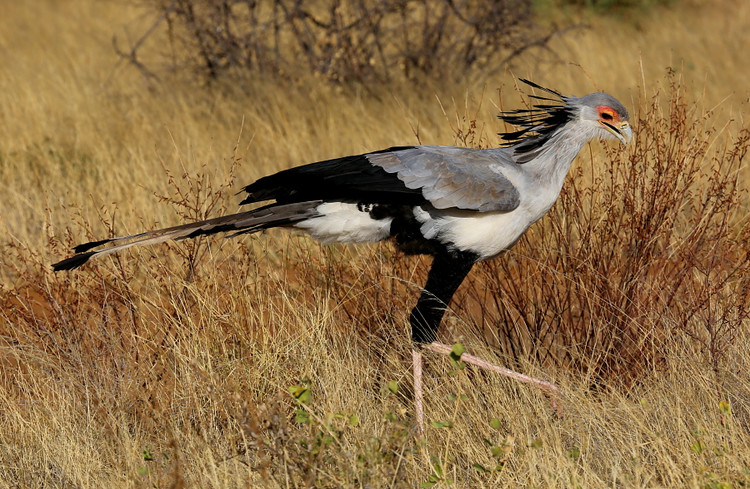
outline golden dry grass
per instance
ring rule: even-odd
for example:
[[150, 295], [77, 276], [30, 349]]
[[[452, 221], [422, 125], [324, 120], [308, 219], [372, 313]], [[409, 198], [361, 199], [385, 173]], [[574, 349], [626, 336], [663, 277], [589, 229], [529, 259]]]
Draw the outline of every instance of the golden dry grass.
[[[700, 342], [708, 333], [695, 324], [740, 317], [749, 277], [725, 277], [748, 251], [747, 161], [727, 154], [747, 129], [748, 71], [742, 52], [749, 39], [750, 7], [743, 2], [682, 3], [637, 20], [589, 19], [594, 27], [554, 41], [563, 63], [539, 63], [533, 52], [518, 62], [514, 72], [568, 93], [582, 94], [598, 87], [617, 95], [653, 134], [687, 134], [686, 150], [697, 149], [700, 180], [690, 190], [671, 238], [651, 254], [661, 268], [674, 264], [656, 251], [669, 250], [676, 257], [690, 243], [696, 202], [711, 194], [710, 175], [722, 160], [738, 185], [723, 228], [705, 227], [720, 238], [689, 256], [702, 264], [706, 248], [721, 257], [709, 270], [693, 268], [685, 284], [720, 283], [706, 316], [664, 330], [682, 311], [680, 302], [657, 316], [638, 309], [617, 331], [643, 333], [644, 342], [624, 350], [594, 350], [593, 354], [630, 358], [637, 348], [646, 354], [626, 382], [611, 378], [624, 371], [587, 358], [584, 346], [566, 346], [571, 362], [536, 362], [534, 354], [516, 359], [521, 370], [557, 381], [565, 393], [566, 417], [557, 420], [539, 391], [471, 369], [454, 372], [445, 358], [427, 358], [427, 416], [452, 428], [431, 428], [422, 441], [413, 436], [407, 317], [425, 273], [426, 260], [399, 257], [389, 245], [323, 248], [306, 238], [275, 231], [245, 240], [185, 242], [105, 259], [75, 273], [52, 275], [48, 264], [66, 255], [68, 245], [96, 237], [130, 232], [235, 208], [234, 189], [268, 172], [300, 163], [400, 144], [494, 144], [499, 86], [504, 107], [520, 103], [509, 72], [488, 79], [469, 73], [465, 86], [444, 86], [437, 81], [385, 90], [376, 97], [346, 93], [309, 80], [278, 84], [258, 79], [240, 89], [225, 85], [207, 89], [175, 80], [149, 86], [133, 68], [119, 64], [109, 44], [112, 34], [137, 33], [149, 22], [136, 7], [89, 0], [77, 2], [6, 2], [0, 10], [0, 172], [3, 194], [0, 207], [6, 232], [0, 278], [0, 487], [416, 487], [429, 480], [458, 487], [742, 487], [750, 484], [750, 337], [747, 320], [739, 323], [716, 363]], [[495, 352], [474, 334], [478, 326], [493, 327], [488, 291], [508, 289], [494, 274], [523, 269], [529, 282], [566, 280], [580, 288], [602, 317], [617, 316], [613, 298], [575, 278], [588, 276], [587, 247], [605, 247], [615, 236], [602, 234], [602, 220], [641, 207], [606, 198], [601, 176], [642, 163], [648, 176], [659, 166], [646, 147], [646, 136], [626, 151], [593, 143], [576, 165], [562, 201], [502, 263], [478, 269], [446, 321], [445, 341], [462, 340], [471, 351], [490, 356]], [[680, 119], [693, 130], [653, 126], [670, 120], [674, 90], [664, 76], [668, 66], [679, 70], [689, 111]], [[658, 287], [671, 291], [670, 271], [649, 269], [639, 278], [656, 305], [664, 305]], [[554, 250], [582, 257], [575, 277], [561, 277]], [[289, 394], [290, 385], [309, 389], [311, 399], [302, 407]], [[566, 232], [573, 211], [595, 231], [591, 238], [582, 227]], [[687, 305], [706, 290], [696, 287], [676, 290]], [[548, 236], [573, 237], [570, 248], [559, 248]], [[308, 423], [294, 422], [297, 408], [309, 413]], [[653, 106], [665, 114], [661, 119], [643, 115]], [[596, 214], [596, 206], [610, 203], [613, 213]], [[531, 286], [529, 292], [544, 297], [544, 288]], [[592, 208], [575, 206], [577, 195]]]

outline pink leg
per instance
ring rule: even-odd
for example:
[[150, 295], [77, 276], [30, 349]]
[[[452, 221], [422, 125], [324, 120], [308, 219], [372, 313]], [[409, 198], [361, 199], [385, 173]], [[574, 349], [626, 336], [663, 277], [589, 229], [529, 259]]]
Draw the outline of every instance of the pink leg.
[[[496, 365], [481, 359], [475, 356], [464, 353], [461, 357], [462, 361], [506, 376], [521, 382], [535, 384], [546, 392], [550, 396], [552, 407], [555, 412], [559, 417], [563, 417], [563, 408], [559, 388], [553, 383], [543, 380], [527, 376], [504, 367]], [[421, 380], [421, 354], [419, 358], [419, 398], [417, 399], [416, 375], [417, 373], [416, 360], [418, 353], [414, 349], [413, 356], [415, 359], [415, 400], [417, 403], [417, 423], [423, 431], [423, 416]], [[426, 349], [446, 355], [451, 353], [453, 347], [437, 342], [433, 342], [422, 346]]]
[[423, 395], [422, 378], [422, 356], [421, 351], [417, 349], [412, 350], [413, 365], [414, 387], [415, 413], [417, 424], [417, 433], [419, 436], [423, 435], [425, 430], [424, 423]]

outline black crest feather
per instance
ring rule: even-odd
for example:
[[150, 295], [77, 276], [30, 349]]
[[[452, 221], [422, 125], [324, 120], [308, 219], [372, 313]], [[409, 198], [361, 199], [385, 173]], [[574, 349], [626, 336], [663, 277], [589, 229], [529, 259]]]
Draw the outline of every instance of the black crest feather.
[[[566, 103], [566, 97], [554, 90], [544, 87], [525, 79], [519, 80], [525, 84], [548, 93], [553, 97], [544, 97], [536, 95], [528, 96], [535, 100], [543, 101], [543, 103], [533, 105], [530, 109], [519, 109], [501, 113], [498, 117], [509, 124], [519, 126], [521, 130], [499, 134], [503, 140], [502, 146], [515, 146], [515, 153], [519, 155], [530, 153], [544, 145], [558, 128], [571, 120], [572, 112]], [[528, 160], [522, 159], [518, 162], [524, 162]]]

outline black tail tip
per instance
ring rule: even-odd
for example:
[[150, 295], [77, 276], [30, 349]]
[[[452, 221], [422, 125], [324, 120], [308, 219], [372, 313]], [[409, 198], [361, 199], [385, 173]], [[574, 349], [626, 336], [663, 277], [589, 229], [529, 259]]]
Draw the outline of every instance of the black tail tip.
[[105, 239], [103, 240], [90, 242], [78, 245], [73, 248], [74, 252], [78, 254], [78, 253], [82, 253], [87, 251], [93, 248], [98, 247], [107, 243], [113, 241], [113, 239]]
[[54, 272], [60, 271], [76, 269], [86, 263], [97, 252], [87, 252], [85, 253], [80, 253], [59, 262], [52, 265]]

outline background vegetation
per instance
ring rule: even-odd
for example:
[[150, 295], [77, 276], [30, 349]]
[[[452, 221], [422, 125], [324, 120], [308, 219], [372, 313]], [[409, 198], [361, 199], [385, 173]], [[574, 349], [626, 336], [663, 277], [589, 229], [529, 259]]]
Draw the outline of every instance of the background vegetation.
[[360, 2], [284, 0], [261, 2], [218, 0], [207, 2], [191, 0], [152, 1], [157, 20], [124, 56], [151, 76], [156, 75], [138, 60], [140, 47], [166, 27], [169, 49], [162, 52], [180, 70], [188, 69], [211, 79], [222, 77], [241, 77], [249, 71], [279, 78], [299, 77], [311, 74], [337, 84], [381, 84], [403, 77], [412, 79], [421, 75], [457, 79], [471, 67], [486, 68], [490, 62], [498, 62], [497, 51], [507, 51], [506, 58], [495, 70], [527, 49], [545, 42], [533, 28], [531, 0], [504, 0], [489, 2], [426, 0], [373, 0]]
[[[307, 62], [277, 74], [186, 69], [195, 52], [161, 22], [155, 30], [154, 2], [144, 6], [95, 1], [40, 1], [5, 3], [0, 9], [0, 151], [1, 213], [6, 234], [0, 259], [0, 487], [495, 487], [742, 487], [750, 484], [749, 262], [747, 76], [743, 50], [749, 43], [750, 8], [740, 2], [651, 4], [651, 15], [600, 16], [601, 9], [538, 2], [528, 34], [546, 40], [507, 60], [510, 46], [449, 76], [394, 70], [389, 79], [330, 75]], [[441, 339], [558, 383], [564, 391], [566, 416], [558, 420], [539, 391], [472, 369], [454, 371], [447, 359], [427, 357], [427, 417], [434, 423], [422, 440], [413, 432], [407, 315], [425, 278], [427, 259], [399, 256], [389, 245], [323, 248], [305, 237], [277, 231], [250, 239], [183, 242], [102, 259], [75, 273], [53, 274], [49, 266], [77, 242], [235, 211], [239, 186], [264, 174], [296, 164], [400, 144], [429, 143], [484, 147], [497, 144], [497, 111], [526, 103], [515, 89], [515, 76], [523, 76], [570, 94], [606, 89], [629, 106], [637, 140], [627, 148], [593, 142], [578, 157], [558, 204], [509, 254], [474, 271], [449, 312]], [[589, 26], [545, 39], [546, 34], [579, 23]]]

